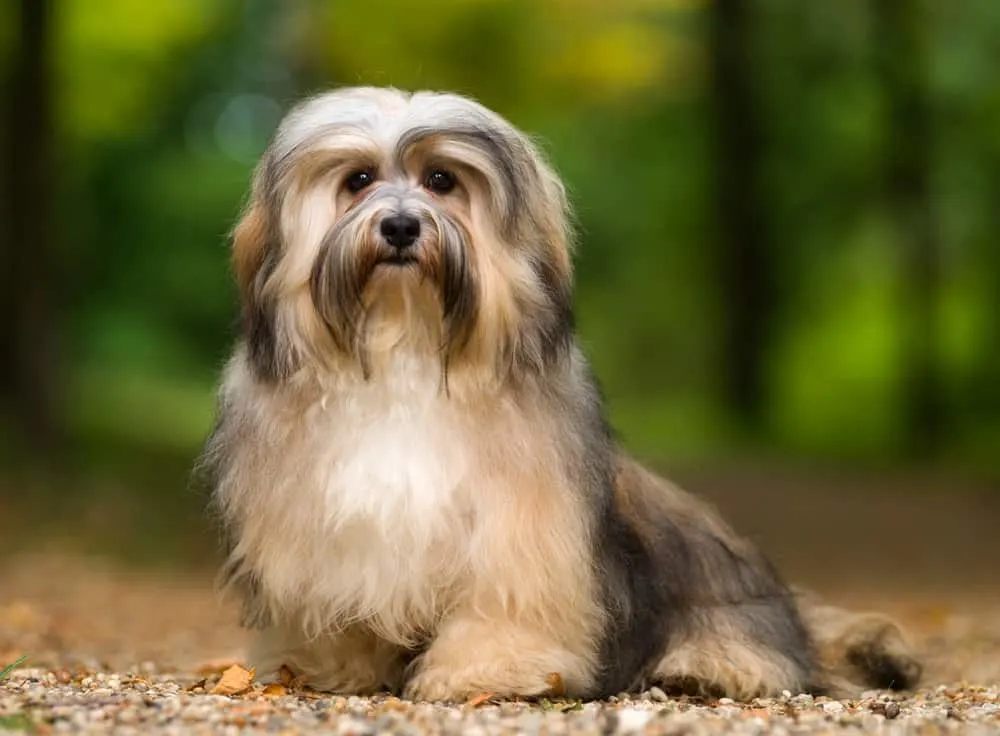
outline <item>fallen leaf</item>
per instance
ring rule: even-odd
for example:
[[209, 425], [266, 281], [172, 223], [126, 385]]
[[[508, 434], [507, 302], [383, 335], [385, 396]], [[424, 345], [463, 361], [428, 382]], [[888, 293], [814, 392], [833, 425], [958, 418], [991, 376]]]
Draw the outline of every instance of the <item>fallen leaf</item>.
[[207, 683], [207, 679], [202, 679], [185, 688], [187, 692], [192, 692], [198, 689], [204, 690]]
[[212, 689], [211, 694], [232, 695], [240, 694], [249, 690], [255, 676], [255, 672], [254, 668], [246, 669], [240, 665], [233, 665], [224, 671], [220, 679]]
[[277, 697], [286, 695], [288, 691], [285, 685], [278, 683], [272, 683], [265, 686], [262, 693], [265, 696]]
[[557, 697], [565, 696], [565, 686], [560, 673], [556, 672], [553, 672], [546, 676], [546, 682], [549, 686], [551, 695]]
[[469, 706], [475, 708], [487, 702], [492, 698], [494, 694], [490, 692], [482, 693], [469, 699], [465, 704]]
[[72, 681], [73, 677], [71, 672], [67, 669], [60, 669], [52, 672], [57, 682], [61, 684], [68, 684]]

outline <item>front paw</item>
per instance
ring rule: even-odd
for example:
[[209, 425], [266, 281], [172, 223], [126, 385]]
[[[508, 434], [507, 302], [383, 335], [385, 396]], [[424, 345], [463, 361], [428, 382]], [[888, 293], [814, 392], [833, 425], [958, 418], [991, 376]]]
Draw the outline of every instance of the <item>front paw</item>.
[[492, 664], [479, 667], [472, 667], [455, 670], [439, 666], [426, 667], [417, 672], [404, 688], [404, 697], [410, 700], [433, 702], [463, 702], [485, 693], [502, 698], [527, 697], [537, 697], [562, 694], [563, 685], [561, 675], [555, 672], [542, 674], [525, 672], [515, 665], [506, 666]]

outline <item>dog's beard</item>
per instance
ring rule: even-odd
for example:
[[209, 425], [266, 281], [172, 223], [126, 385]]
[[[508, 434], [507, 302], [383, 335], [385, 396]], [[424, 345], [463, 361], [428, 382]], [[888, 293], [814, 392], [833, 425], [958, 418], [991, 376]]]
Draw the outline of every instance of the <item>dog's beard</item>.
[[474, 268], [470, 255], [471, 237], [464, 227], [445, 214], [431, 211], [421, 213], [424, 226], [430, 231], [412, 250], [400, 254], [385, 244], [376, 233], [377, 219], [370, 214], [359, 211], [348, 215], [332, 227], [323, 240], [312, 272], [310, 285], [312, 301], [338, 351], [357, 358], [366, 376], [370, 374], [369, 325], [371, 315], [379, 308], [380, 286], [388, 282], [403, 282], [401, 288], [424, 288], [430, 282], [437, 302], [437, 314], [425, 314], [423, 318], [437, 320], [438, 325], [424, 325], [431, 333], [440, 335], [439, 350], [445, 372], [449, 361], [467, 344], [475, 327], [479, 304]]

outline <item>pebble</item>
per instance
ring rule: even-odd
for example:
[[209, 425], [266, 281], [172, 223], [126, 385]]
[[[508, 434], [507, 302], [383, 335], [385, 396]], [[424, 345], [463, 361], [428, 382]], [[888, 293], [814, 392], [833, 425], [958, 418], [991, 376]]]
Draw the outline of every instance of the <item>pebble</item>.
[[646, 693], [650, 699], [656, 702], [664, 703], [669, 701], [669, 697], [660, 687], [652, 686]]

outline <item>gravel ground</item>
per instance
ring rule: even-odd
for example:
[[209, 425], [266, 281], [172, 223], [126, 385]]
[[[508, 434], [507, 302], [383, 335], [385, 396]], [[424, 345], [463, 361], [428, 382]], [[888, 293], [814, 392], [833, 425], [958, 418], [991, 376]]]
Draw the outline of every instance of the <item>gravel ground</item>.
[[157, 675], [97, 675], [81, 677], [37, 670], [20, 670], [0, 691], [1, 723], [8, 728], [34, 728], [54, 732], [114, 731], [120, 733], [234, 733], [314, 730], [340, 734], [405, 733], [694, 734], [827, 733], [1000, 732], [1000, 688], [937, 689], [902, 698], [872, 692], [847, 702], [786, 693], [780, 697], [741, 704], [725, 699], [705, 703], [669, 699], [656, 689], [638, 698], [619, 698], [604, 702], [483, 703], [458, 706], [407, 703], [392, 697], [336, 697], [300, 694], [271, 694], [259, 685], [240, 696], [211, 695], [188, 678]]
[[838, 701], [791, 693], [743, 704], [724, 700], [673, 699], [654, 689], [638, 698], [613, 698], [605, 702], [544, 701], [520, 704], [479, 699], [457, 707], [410, 703], [391, 697], [332, 697], [294, 689], [293, 684], [268, 686], [240, 678], [244, 639], [230, 607], [217, 602], [207, 577], [124, 573], [89, 561], [49, 556], [8, 560], [0, 569], [0, 666], [25, 654], [29, 658], [0, 683], [0, 732], [235, 733], [314, 731], [339, 734], [392, 733], [600, 733], [689, 734], [740, 733], [1000, 733], [1000, 601], [979, 596], [960, 602], [952, 597], [948, 608], [913, 596], [886, 595], [885, 601], [868, 600], [873, 607], [883, 603], [910, 626], [928, 658], [927, 687], [913, 694], [866, 693], [856, 700]]

